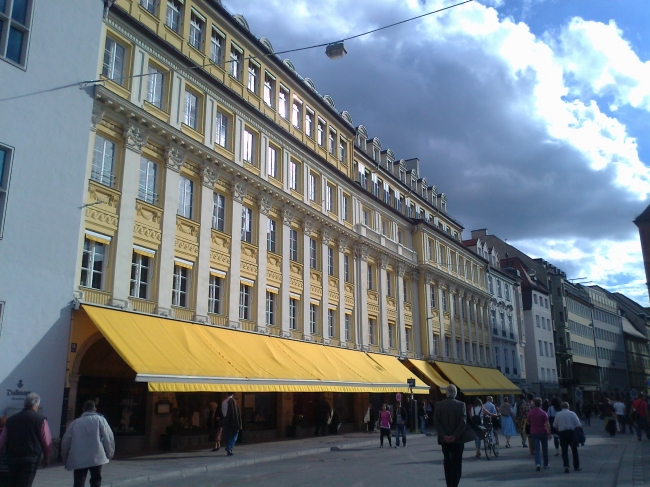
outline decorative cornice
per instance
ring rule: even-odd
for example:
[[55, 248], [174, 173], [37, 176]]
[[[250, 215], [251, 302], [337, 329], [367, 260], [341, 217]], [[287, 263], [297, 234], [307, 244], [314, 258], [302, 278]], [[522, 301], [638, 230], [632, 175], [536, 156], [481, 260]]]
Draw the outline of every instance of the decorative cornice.
[[338, 240], [338, 245], [339, 251], [344, 252], [348, 249], [348, 243], [346, 239], [342, 237], [339, 237]]
[[243, 203], [245, 196], [246, 198], [247, 193], [247, 189], [242, 182], [235, 182], [232, 187], [232, 196], [234, 200], [240, 203]]
[[293, 214], [292, 210], [287, 208], [288, 209], [284, 209], [282, 217], [283, 223], [284, 225], [289, 226], [292, 224], [293, 218]]
[[166, 147], [165, 152], [166, 164], [169, 169], [175, 172], [180, 172], [182, 166], [184, 162], [186, 156], [184, 151], [179, 148], [171, 145]]
[[268, 216], [272, 206], [270, 198], [266, 196], [264, 196], [259, 199], [259, 209], [261, 214]]
[[209, 189], [213, 189], [216, 182], [217, 182], [218, 178], [216, 171], [212, 168], [206, 165], [201, 172], [202, 178], [202, 184]]
[[379, 256], [379, 260], [380, 266], [382, 270], [386, 270], [389, 263], [389, 259], [387, 255], [382, 254]]
[[399, 277], [402, 278], [404, 277], [406, 271], [406, 267], [403, 263], [399, 263], [397, 267], [397, 272]]
[[123, 135], [127, 148], [141, 154], [143, 147], [146, 143], [148, 139], [149, 135], [144, 129], [132, 124], [128, 126], [128, 128], [124, 130]]
[[105, 112], [105, 111], [102, 107], [94, 106], [93, 109], [91, 117], [91, 131], [95, 132], [97, 128], [97, 126], [102, 120], [104, 116]]
[[357, 245], [354, 250], [355, 252], [355, 257], [360, 259], [364, 261], [367, 261], [369, 256], [369, 250], [367, 246], [362, 244], [361, 245]]
[[332, 240], [331, 232], [327, 229], [324, 229], [322, 232], [321, 239], [323, 244], [328, 245], [329, 245]]
[[314, 229], [314, 222], [313, 220], [309, 218], [305, 218], [303, 222], [303, 233], [306, 235], [310, 235]]

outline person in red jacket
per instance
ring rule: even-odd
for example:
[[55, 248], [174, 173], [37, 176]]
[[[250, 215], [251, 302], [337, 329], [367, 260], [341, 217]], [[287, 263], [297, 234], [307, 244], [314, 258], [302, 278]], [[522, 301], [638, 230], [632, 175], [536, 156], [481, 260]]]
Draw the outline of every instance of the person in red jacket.
[[642, 432], [645, 431], [647, 439], [650, 439], [650, 426], [648, 420], [648, 404], [645, 396], [642, 392], [637, 399], [632, 404], [630, 414], [635, 425], [638, 441], [642, 441]]

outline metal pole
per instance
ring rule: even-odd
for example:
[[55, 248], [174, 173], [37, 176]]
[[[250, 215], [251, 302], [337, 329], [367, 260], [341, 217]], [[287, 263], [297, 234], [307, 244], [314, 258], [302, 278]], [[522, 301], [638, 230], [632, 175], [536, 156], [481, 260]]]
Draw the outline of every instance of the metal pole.
[[410, 387], [410, 392], [411, 406], [412, 412], [411, 433], [415, 433], [417, 430], [417, 420], [418, 422], [417, 413], [417, 406], [414, 401], [413, 389], [411, 388]]

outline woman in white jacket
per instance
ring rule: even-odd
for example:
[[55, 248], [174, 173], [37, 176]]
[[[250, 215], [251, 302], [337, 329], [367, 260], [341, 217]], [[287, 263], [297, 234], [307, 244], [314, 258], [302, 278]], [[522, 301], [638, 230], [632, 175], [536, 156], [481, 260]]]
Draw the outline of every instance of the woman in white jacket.
[[83, 487], [90, 469], [90, 487], [101, 486], [101, 466], [107, 464], [114, 454], [115, 448], [113, 433], [105, 418], [96, 412], [95, 402], [91, 400], [84, 403], [84, 413], [69, 425], [61, 443], [62, 456], [67, 470], [74, 470], [74, 487]]

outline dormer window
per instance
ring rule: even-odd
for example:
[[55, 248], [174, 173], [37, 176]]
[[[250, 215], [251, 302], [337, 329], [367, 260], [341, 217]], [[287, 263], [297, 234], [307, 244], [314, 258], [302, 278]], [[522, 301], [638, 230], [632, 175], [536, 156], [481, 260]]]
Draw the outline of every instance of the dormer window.
[[373, 160], [377, 161], [379, 158], [379, 151], [374, 147], [373, 146], [373, 151], [372, 156]]

